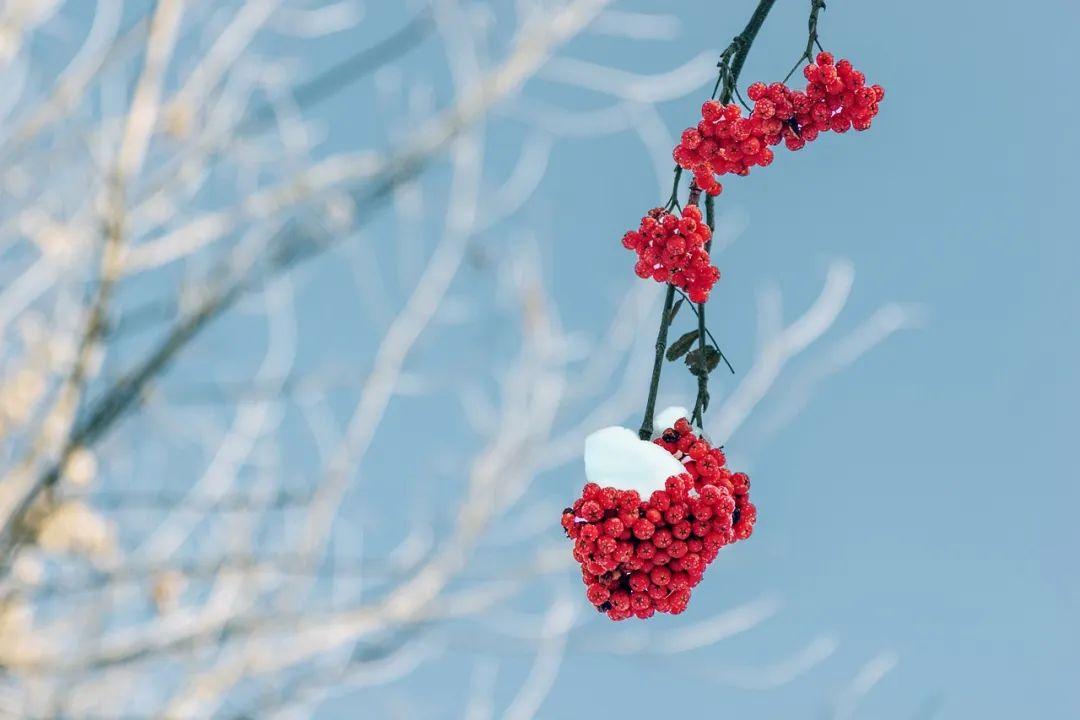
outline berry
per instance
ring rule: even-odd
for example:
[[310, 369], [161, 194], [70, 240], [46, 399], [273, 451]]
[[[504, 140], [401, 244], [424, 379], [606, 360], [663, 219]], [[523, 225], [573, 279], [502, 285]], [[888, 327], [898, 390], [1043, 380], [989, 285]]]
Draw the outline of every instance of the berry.
[[655, 525], [647, 519], [643, 518], [635, 522], [632, 532], [637, 539], [642, 540], [647, 540], [651, 538], [655, 531]]
[[606, 602], [609, 598], [611, 593], [606, 587], [597, 582], [588, 585], [587, 596], [590, 602], [594, 605], [599, 606]]
[[[561, 525], [574, 541], [573, 556], [580, 564], [588, 601], [612, 620], [647, 619], [656, 613], [679, 614], [687, 609], [692, 589], [700, 583], [707, 568], [724, 546], [751, 536], [756, 519], [756, 507], [749, 501], [750, 480], [746, 474], [728, 471], [723, 452], [695, 434], [688, 420], [681, 418], [653, 442], [684, 461], [685, 473], [667, 478], [664, 490], [656, 490], [644, 502], [637, 492], [586, 484], [580, 497], [561, 515]], [[660, 212], [649, 216], [648, 231], [672, 225]]]

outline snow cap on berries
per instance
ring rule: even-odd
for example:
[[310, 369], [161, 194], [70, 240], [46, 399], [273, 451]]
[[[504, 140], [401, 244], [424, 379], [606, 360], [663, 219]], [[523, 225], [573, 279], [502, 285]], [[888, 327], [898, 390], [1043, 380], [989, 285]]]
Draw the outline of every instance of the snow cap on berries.
[[678, 419], [687, 418], [691, 415], [686, 408], [678, 406], [672, 406], [661, 411], [654, 416], [653, 427], [653, 440], [666, 430], [664, 429], [674, 427]]
[[664, 449], [651, 442], [640, 440], [635, 432], [624, 427], [612, 426], [594, 432], [586, 438], [584, 456], [587, 481], [602, 486], [613, 486], [629, 490], [636, 490], [645, 498], [655, 490], [664, 490], [666, 478], [686, 472], [683, 464]]

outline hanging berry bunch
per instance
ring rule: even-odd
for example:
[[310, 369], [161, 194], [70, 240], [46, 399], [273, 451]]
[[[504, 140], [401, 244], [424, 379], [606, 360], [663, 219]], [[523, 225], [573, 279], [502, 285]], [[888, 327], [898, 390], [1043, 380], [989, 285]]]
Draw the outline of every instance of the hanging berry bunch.
[[712, 236], [711, 229], [703, 221], [701, 213], [697, 206], [687, 205], [680, 218], [662, 208], [654, 208], [642, 219], [637, 231], [628, 231], [623, 238], [623, 246], [638, 252], [639, 260], [635, 266], [635, 273], [643, 279], [651, 278], [659, 282], [668, 283], [688, 293], [692, 302], [705, 303], [711, 289], [720, 276], [719, 270], [711, 264], [706, 246]]
[[[652, 617], [656, 612], [678, 614], [686, 609], [691, 593], [723, 546], [750, 537], [758, 513], [749, 499], [749, 477], [729, 470], [722, 449], [712, 446], [700, 430], [709, 404], [708, 377], [724, 357], [706, 323], [706, 304], [720, 273], [709, 254], [714, 228], [714, 198], [723, 190], [718, 178], [725, 175], [747, 175], [752, 167], [768, 167], [775, 159], [773, 148], [783, 143], [789, 150], [798, 150], [824, 133], [869, 129], [885, 95], [880, 85], [868, 85], [864, 74], [846, 60], [837, 61], [818, 43], [817, 22], [825, 0], [810, 0], [807, 45], [783, 82], [750, 84], [746, 92], [754, 107], [743, 102], [736, 85], [747, 54], [775, 0], [760, 0], [750, 21], [720, 57], [718, 79], [711, 98], [702, 105], [700, 122], [684, 131], [673, 153], [676, 164], [672, 193], [667, 203], [646, 213], [637, 228], [623, 235], [622, 245], [637, 254], [636, 275], [667, 285], [643, 422], [638, 432], [612, 426], [593, 433], [585, 441], [586, 484], [580, 496], [562, 514], [562, 527], [574, 543], [573, 556], [580, 563], [588, 600], [613, 620]], [[664, 356], [672, 361], [682, 358], [698, 383], [693, 412], [674, 407], [653, 418]], [[669, 345], [668, 331], [686, 299], [697, 324]], [[692, 175], [686, 205], [679, 203], [680, 182], [685, 170]], [[795, 90], [786, 83], [804, 62], [805, 87]], [[705, 212], [697, 206], [703, 192]], [[654, 425], [664, 429], [654, 436]]]
[[724, 105], [713, 98], [702, 105], [702, 119], [697, 125], [684, 131], [672, 155], [679, 167], [692, 171], [696, 185], [710, 195], [719, 195], [723, 186], [713, 177], [728, 174], [747, 175], [752, 166], [766, 167], [774, 161], [772, 147], [783, 141], [789, 150], [799, 150], [825, 132], [845, 133], [852, 128], [862, 131], [869, 128], [885, 93], [880, 85], [866, 86], [864, 75], [847, 60], [834, 63], [833, 54], [823, 51], [817, 55], [816, 63], [805, 66], [804, 74], [808, 82], [804, 90], [793, 90], [781, 81], [770, 85], [757, 81], [747, 88], [747, 97], [755, 103], [747, 118], [742, 116], [742, 107], [733, 103]]
[[580, 563], [588, 601], [614, 620], [651, 617], [655, 612], [678, 614], [686, 609], [693, 588], [700, 583], [708, 565], [715, 560], [721, 547], [751, 536], [757, 510], [749, 500], [749, 476], [727, 470], [723, 452], [695, 434], [687, 418], [681, 418], [653, 442], [684, 464], [682, 473], [666, 478], [663, 487], [652, 491], [644, 500], [638, 489], [618, 489], [589, 482], [573, 505], [565, 510], [561, 522], [568, 537], [574, 540], [573, 557]]

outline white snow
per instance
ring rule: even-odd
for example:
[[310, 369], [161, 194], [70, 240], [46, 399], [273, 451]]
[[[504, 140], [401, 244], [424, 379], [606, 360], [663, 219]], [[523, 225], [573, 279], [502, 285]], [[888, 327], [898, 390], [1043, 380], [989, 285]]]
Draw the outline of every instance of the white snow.
[[635, 489], [644, 499], [655, 490], [663, 489], [667, 478], [684, 472], [683, 465], [664, 449], [648, 441], [640, 440], [635, 432], [624, 427], [612, 426], [594, 432], [586, 438], [584, 454], [586, 479], [591, 483], [623, 489]]
[[684, 418], [689, 418], [689, 411], [684, 407], [676, 406], [672, 406], [661, 411], [654, 416], [653, 431], [653, 439], [657, 437], [667, 429], [672, 428], [679, 419]]

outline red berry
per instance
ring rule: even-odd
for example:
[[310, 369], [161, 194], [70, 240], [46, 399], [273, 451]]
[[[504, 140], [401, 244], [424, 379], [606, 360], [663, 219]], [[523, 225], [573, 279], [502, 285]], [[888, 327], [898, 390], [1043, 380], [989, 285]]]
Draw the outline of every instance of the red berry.
[[717, 100], [709, 100], [703, 104], [701, 111], [702, 117], [707, 121], [712, 121], [720, 118], [723, 113], [723, 107]]
[[649, 577], [650, 581], [655, 585], [659, 587], [666, 587], [671, 581], [672, 575], [671, 571], [664, 567], [659, 567], [652, 570]]
[[646, 519], [639, 519], [634, 525], [632, 530], [635, 537], [641, 540], [646, 540], [651, 538], [655, 532], [655, 525]]
[[620, 611], [624, 611], [630, 608], [630, 601], [629, 594], [624, 591], [620, 590], [612, 593], [609, 600], [613, 608]]
[[608, 600], [611, 593], [607, 588], [597, 583], [588, 585], [587, 596], [591, 604], [599, 606]]

